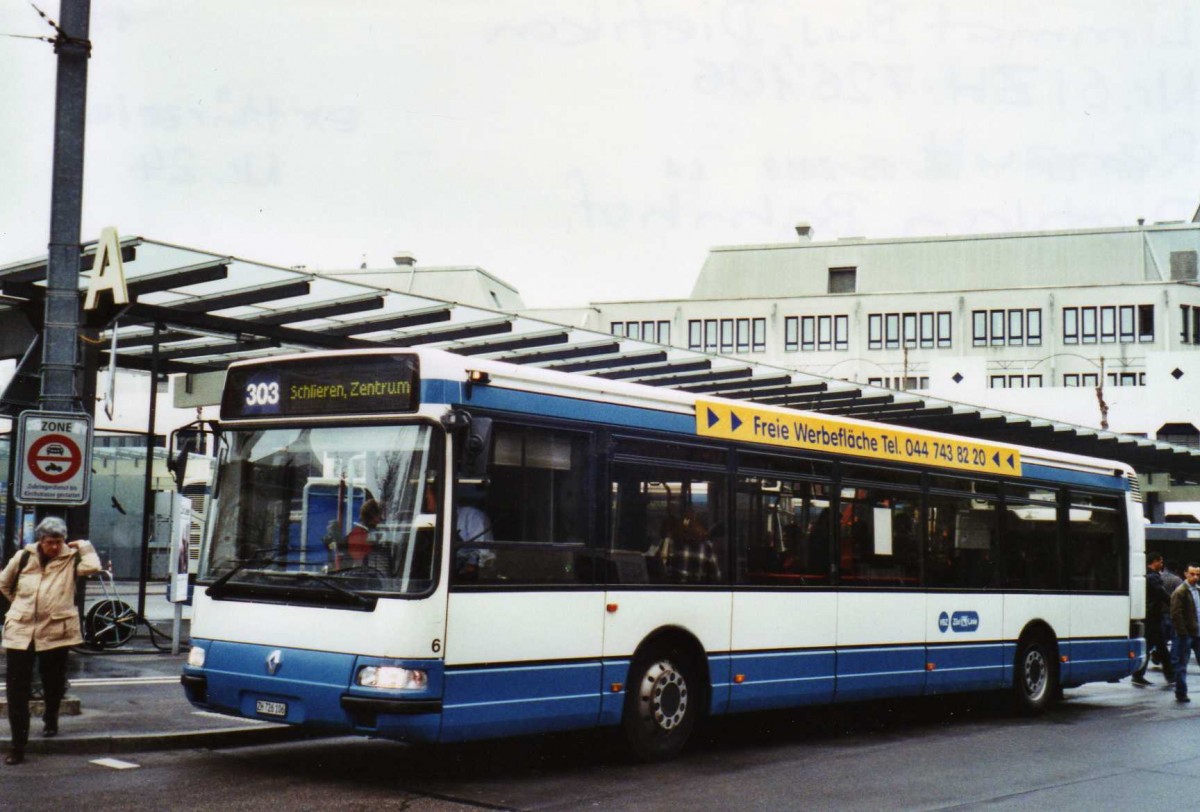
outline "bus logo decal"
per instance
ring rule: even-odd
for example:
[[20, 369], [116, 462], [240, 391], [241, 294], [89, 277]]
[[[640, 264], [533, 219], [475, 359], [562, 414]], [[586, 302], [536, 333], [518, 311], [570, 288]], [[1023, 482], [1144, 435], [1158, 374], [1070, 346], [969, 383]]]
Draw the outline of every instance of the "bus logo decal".
[[956, 611], [951, 615], [943, 611], [938, 618], [939, 631], [943, 633], [949, 630], [958, 633], [976, 632], [980, 624], [980, 619], [978, 613], [974, 611]]
[[282, 657], [281, 651], [277, 649], [269, 653], [265, 660], [266, 671], [270, 675], [275, 675], [281, 665]]

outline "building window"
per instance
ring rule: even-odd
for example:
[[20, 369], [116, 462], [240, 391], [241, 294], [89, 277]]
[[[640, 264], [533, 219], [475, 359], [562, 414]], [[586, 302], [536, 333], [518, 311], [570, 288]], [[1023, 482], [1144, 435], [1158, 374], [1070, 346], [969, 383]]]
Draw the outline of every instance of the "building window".
[[1182, 317], [1182, 324], [1181, 339], [1184, 344], [1200, 345], [1200, 306], [1181, 305]]
[[1006, 341], [1006, 334], [1005, 329], [1006, 325], [1005, 310], [992, 310], [990, 313], [990, 346], [1003, 346]]
[[1084, 307], [1080, 309], [1080, 340], [1082, 344], [1093, 344], [1097, 343], [1097, 307]]
[[752, 321], [752, 352], [764, 352], [766, 349], [766, 318], [754, 318]]
[[868, 315], [868, 348], [874, 350], [883, 349], [883, 314], [876, 313]]
[[814, 351], [816, 348], [816, 317], [812, 316], [805, 316], [801, 318], [801, 349], [805, 351]]
[[1134, 341], [1135, 329], [1135, 308], [1132, 306], [1120, 306], [1118, 310], [1118, 317], [1119, 339], [1121, 343], [1130, 343]]
[[612, 322], [611, 327], [611, 331], [614, 336], [623, 337], [625, 336], [625, 322]]
[[1024, 311], [1020, 309], [1008, 310], [1008, 342], [1010, 346], [1022, 346], [1024, 343]]
[[885, 314], [885, 347], [888, 349], [898, 349], [900, 346], [900, 314], [895, 313]]
[[1138, 342], [1145, 343], [1153, 342], [1155, 337], [1154, 320], [1154, 315], [1155, 309], [1154, 305], [1137, 305], [1138, 321], [1137, 327], [1138, 333]]
[[[666, 320], [646, 320], [642, 321], [611, 322], [611, 331], [614, 336], [664, 344], [670, 344], [670, 322]], [[691, 345], [693, 330], [698, 330], [700, 322], [694, 320], [689, 322], [689, 348], [699, 348]], [[698, 332], [694, 337], [698, 343]]]
[[688, 349], [695, 350], [703, 350], [703, 324], [701, 320], [688, 320]]
[[952, 338], [951, 331], [952, 325], [951, 312], [937, 312], [937, 348], [950, 348], [952, 345]]
[[983, 346], [987, 346], [988, 340], [988, 330], [987, 311], [974, 311], [972, 315], [973, 327], [973, 346], [978, 347]]
[[1105, 306], [1100, 308], [1100, 337], [1101, 343], [1116, 343], [1117, 339], [1116, 318], [1116, 308], [1113, 306]]
[[746, 318], [741, 318], [736, 320], [736, 351], [739, 353], [747, 353], [750, 349], [750, 320]]
[[1067, 345], [1074, 345], [1079, 343], [1079, 315], [1078, 308], [1073, 307], [1063, 308], [1063, 343]]
[[834, 315], [834, 349], [840, 351], [845, 351], [849, 349], [849, 322], [848, 315]]
[[820, 351], [828, 351], [832, 349], [832, 316], [826, 315], [822, 315], [817, 318], [817, 349]]
[[710, 319], [704, 321], [704, 352], [715, 353], [718, 348], [718, 320]]
[[785, 352], [796, 352], [799, 348], [799, 321], [798, 317], [792, 316], [785, 317], [784, 342], [784, 348]]
[[935, 313], [920, 313], [920, 344], [921, 348], [934, 348], [936, 338], [934, 324]]
[[915, 313], [903, 313], [903, 335], [904, 347], [910, 349], [917, 348], [919, 340], [918, 329], [918, 315]]
[[852, 293], [856, 292], [856, 268], [852, 267], [844, 268], [830, 268], [828, 278], [828, 293]]
[[1039, 309], [1026, 309], [1026, 342], [1028, 346], [1040, 346], [1042, 342], [1042, 311]]

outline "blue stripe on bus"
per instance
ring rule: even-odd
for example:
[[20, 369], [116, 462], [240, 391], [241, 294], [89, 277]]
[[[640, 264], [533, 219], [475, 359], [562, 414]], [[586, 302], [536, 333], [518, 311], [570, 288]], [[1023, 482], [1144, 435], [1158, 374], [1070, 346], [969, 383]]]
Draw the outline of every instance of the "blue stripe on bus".
[[837, 651], [835, 700], [844, 701], [872, 698], [917, 695], [923, 692], [926, 674], [925, 645], [843, 649]]
[[1071, 685], [1122, 677], [1131, 673], [1136, 659], [1129, 656], [1131, 649], [1137, 653], [1137, 647], [1128, 639], [1104, 638], [1100, 639], [1073, 639], [1060, 643], [1060, 654], [1068, 656], [1068, 662], [1061, 665], [1060, 679], [1065, 684]]
[[[553, 417], [643, 428], [695, 435], [695, 416], [629, 406], [514, 390], [493, 386], [475, 386], [472, 391], [470, 404], [491, 409], [536, 414]], [[433, 380], [422, 383], [422, 398], [430, 397], [432, 402], [464, 403], [461, 385], [454, 382]], [[441, 400], [447, 396], [458, 396], [449, 400]]]
[[1124, 476], [1095, 474], [1054, 467], [1040, 465], [1024, 462], [1022, 466], [1022, 478], [1047, 480], [1061, 483], [1093, 487], [1098, 489], [1127, 491], [1131, 487], [1128, 481]]
[[446, 668], [443, 707], [442, 741], [460, 741], [493, 736], [526, 734], [595, 726], [599, 720], [602, 668], [599, 662], [545, 663], [533, 666], [509, 665], [489, 667]]
[[960, 691], [983, 690], [1002, 688], [1010, 682], [1012, 669], [1011, 662], [1015, 652], [1015, 645], [996, 641], [987, 643], [930, 645], [927, 650], [927, 658], [933, 667], [927, 674], [925, 694], [937, 694]]
[[781, 651], [734, 654], [730, 658], [734, 675], [742, 675], [743, 681], [734, 683], [730, 692], [729, 710], [733, 712], [829, 702], [834, 697], [836, 656], [833, 650], [820, 650]]

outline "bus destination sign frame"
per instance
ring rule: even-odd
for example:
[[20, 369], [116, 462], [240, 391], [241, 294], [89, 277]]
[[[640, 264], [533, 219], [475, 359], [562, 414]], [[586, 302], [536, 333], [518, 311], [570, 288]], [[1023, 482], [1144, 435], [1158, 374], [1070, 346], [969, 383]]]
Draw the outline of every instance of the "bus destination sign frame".
[[310, 358], [258, 365], [234, 366], [228, 370], [221, 406], [222, 418], [226, 420], [246, 418], [277, 417], [304, 417], [361, 414], [406, 413], [415, 411], [420, 404], [420, 378], [419, 357], [407, 354], [391, 354], [382, 356]]

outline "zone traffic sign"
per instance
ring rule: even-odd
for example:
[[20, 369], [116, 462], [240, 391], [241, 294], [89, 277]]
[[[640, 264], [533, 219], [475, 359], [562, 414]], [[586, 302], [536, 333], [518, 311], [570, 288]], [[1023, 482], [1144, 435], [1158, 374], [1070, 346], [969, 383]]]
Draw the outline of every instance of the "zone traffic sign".
[[19, 455], [14, 487], [14, 500], [22, 504], [82, 505], [87, 503], [90, 493], [91, 469], [92, 425], [90, 416], [84, 414], [26, 411], [19, 416], [17, 449]]

